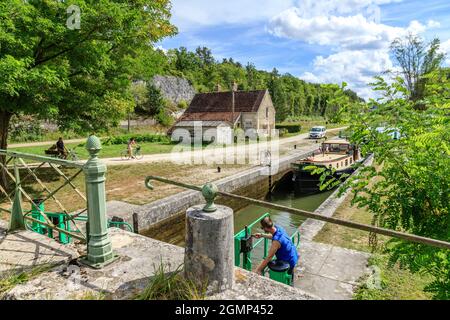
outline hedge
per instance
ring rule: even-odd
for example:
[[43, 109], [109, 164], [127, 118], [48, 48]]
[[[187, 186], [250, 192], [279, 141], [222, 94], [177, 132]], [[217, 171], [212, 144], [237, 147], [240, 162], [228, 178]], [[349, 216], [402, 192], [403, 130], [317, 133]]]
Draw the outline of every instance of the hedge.
[[153, 134], [125, 134], [127, 135], [123, 135], [111, 137], [106, 138], [103, 143], [106, 145], [112, 145], [127, 144], [128, 142], [131, 138], [135, 138], [136, 142], [140, 143], [145, 142], [154, 142], [167, 143], [171, 143], [171, 142], [170, 138], [165, 135]]
[[296, 133], [301, 131], [301, 125], [297, 124], [276, 124], [275, 128], [279, 130], [284, 129], [286, 129], [288, 133]]

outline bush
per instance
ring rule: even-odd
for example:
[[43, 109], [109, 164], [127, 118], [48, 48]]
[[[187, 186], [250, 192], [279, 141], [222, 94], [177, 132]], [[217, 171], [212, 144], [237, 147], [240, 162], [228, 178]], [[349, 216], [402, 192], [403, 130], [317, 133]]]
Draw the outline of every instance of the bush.
[[158, 111], [160, 112], [156, 115], [155, 119], [163, 126], [167, 127], [172, 125], [174, 120], [166, 111], [162, 109], [162, 110]]
[[167, 143], [167, 144], [171, 143], [171, 142], [170, 138], [164, 135], [154, 134], [127, 134], [125, 135], [121, 135], [107, 138], [103, 143], [105, 145], [114, 145], [127, 144], [128, 142], [131, 138], [135, 138], [136, 142], [140, 143], [145, 142], [152, 142]]
[[[288, 133], [297, 133], [301, 131], [301, 125], [297, 124], [276, 124], [275, 128], [279, 130], [286, 129]], [[280, 134], [281, 136], [281, 132], [280, 130]]]
[[283, 128], [279, 129], [279, 137], [282, 137], [287, 135], [288, 134], [288, 130], [286, 128]]
[[40, 122], [34, 119], [20, 119], [14, 118], [11, 122], [9, 133], [10, 140], [16, 142], [24, 142], [41, 140], [45, 132], [40, 126]]
[[187, 101], [183, 100], [179, 102], [177, 106], [179, 109], [187, 109], [188, 105]]

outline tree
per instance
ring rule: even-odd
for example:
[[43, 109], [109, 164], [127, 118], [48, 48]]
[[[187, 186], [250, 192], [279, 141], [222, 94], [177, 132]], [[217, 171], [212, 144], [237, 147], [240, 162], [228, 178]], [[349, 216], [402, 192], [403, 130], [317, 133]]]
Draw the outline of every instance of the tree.
[[[410, 86], [399, 78], [389, 85], [383, 78], [378, 77], [374, 85], [375, 90], [383, 93], [383, 98], [371, 101], [364, 109], [360, 108], [351, 113], [351, 141], [362, 146], [362, 153], [373, 152], [375, 156], [374, 164], [364, 168], [353, 177], [347, 181], [342, 191], [352, 186], [354, 194], [353, 203], [366, 208], [373, 213], [373, 223], [379, 226], [450, 242], [450, 118], [448, 113], [449, 103], [450, 81], [440, 69], [428, 75], [425, 87], [428, 95], [424, 101], [425, 109], [417, 110], [415, 102], [408, 97]], [[391, 263], [398, 262], [413, 272], [424, 272], [433, 275], [434, 279], [425, 289], [433, 293], [435, 299], [450, 299], [450, 250], [441, 249], [421, 244], [395, 239], [388, 241], [384, 249], [389, 253]], [[392, 139], [395, 132], [400, 133], [400, 139]], [[382, 134], [376, 129], [380, 127], [385, 128]], [[368, 106], [377, 106], [371, 110]]]
[[[3, 0], [0, 4], [0, 88], [0, 148], [7, 149], [8, 125], [13, 114], [27, 114], [54, 119], [62, 129], [73, 129], [77, 131], [96, 130], [104, 130], [124, 116], [134, 104], [130, 90], [132, 62], [139, 50], [177, 31], [170, 23], [170, 0], [149, 1], [143, 0], [124, 1], [114, 0], [91, 1], [87, 0], [68, 1], [14, 0]], [[68, 17], [66, 11], [71, 4], [80, 8], [80, 28], [66, 24]]]
[[391, 45], [391, 50], [396, 62], [400, 68], [402, 76], [409, 93], [409, 99], [415, 103], [415, 108], [422, 109], [426, 106], [422, 101], [425, 95], [425, 87], [427, 83], [427, 78], [426, 76], [439, 69], [444, 60], [444, 54], [439, 52], [440, 40], [436, 38], [427, 44], [417, 36], [413, 34], [409, 34], [406, 38], [396, 38]]

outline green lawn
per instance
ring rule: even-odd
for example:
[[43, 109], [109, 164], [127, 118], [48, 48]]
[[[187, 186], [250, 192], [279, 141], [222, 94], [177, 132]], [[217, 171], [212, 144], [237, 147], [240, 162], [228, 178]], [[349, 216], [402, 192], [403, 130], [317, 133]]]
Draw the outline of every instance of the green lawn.
[[[369, 261], [369, 265], [376, 268], [380, 271], [381, 281], [381, 288], [372, 287], [367, 285], [367, 279], [361, 279], [359, 287], [355, 290], [354, 299], [371, 300], [424, 300], [431, 299], [431, 294], [424, 292], [425, 286], [432, 281], [431, 277], [423, 274], [413, 273], [400, 267], [398, 264], [390, 265], [387, 256], [383, 251], [383, 246], [390, 238], [378, 235], [377, 240], [378, 245], [374, 252], [369, 244], [369, 238], [367, 232], [327, 223], [314, 239], [316, 241], [355, 250], [367, 252], [373, 254]], [[334, 217], [370, 225], [372, 219], [372, 215], [364, 209], [351, 206], [351, 196], [349, 196], [335, 212]]]
[[[175, 145], [170, 143], [158, 143], [142, 143], [138, 144], [143, 148], [141, 150], [143, 154], [148, 154], [169, 153]], [[100, 154], [100, 158], [109, 158], [120, 157], [122, 152], [128, 148], [124, 143], [123, 145], [103, 145], [103, 148]], [[8, 151], [14, 151], [32, 154], [45, 156], [45, 150], [49, 148], [52, 144], [48, 144], [50, 145], [42, 146], [23, 147], [17, 148], [9, 148]], [[75, 148], [75, 152], [76, 152], [80, 159], [88, 159], [88, 153], [85, 148], [84, 143], [76, 143], [74, 144], [67, 144], [66, 146], [68, 149]]]

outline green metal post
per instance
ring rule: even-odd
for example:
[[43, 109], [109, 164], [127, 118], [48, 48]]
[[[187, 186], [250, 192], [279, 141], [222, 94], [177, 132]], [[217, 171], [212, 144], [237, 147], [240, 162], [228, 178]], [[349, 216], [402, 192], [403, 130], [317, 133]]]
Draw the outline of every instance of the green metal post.
[[13, 231], [23, 229], [25, 229], [25, 225], [23, 215], [22, 201], [22, 197], [20, 185], [20, 177], [19, 170], [17, 166], [17, 159], [14, 159], [14, 170], [16, 183], [14, 200], [11, 212], [11, 216], [9, 228], [9, 231]]
[[106, 203], [105, 180], [106, 166], [98, 160], [98, 155], [101, 149], [101, 140], [92, 134], [87, 140], [86, 147], [90, 155], [90, 157], [83, 170], [85, 174], [87, 199], [88, 217], [88, 230], [87, 257], [81, 260], [81, 262], [97, 269], [102, 267], [114, 261], [116, 257], [113, 253], [112, 248], [111, 240], [108, 233], [108, 225], [106, 211]]

